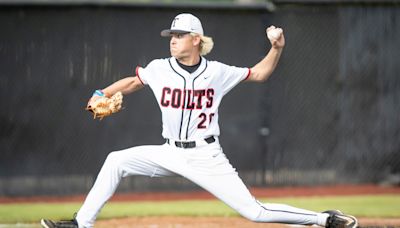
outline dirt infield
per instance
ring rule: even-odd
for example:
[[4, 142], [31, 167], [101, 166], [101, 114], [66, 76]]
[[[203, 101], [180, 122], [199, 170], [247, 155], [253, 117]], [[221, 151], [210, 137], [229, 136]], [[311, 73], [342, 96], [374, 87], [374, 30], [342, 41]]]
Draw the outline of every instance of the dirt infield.
[[107, 228], [111, 227], [116, 228], [179, 228], [217, 228], [221, 227], [238, 228], [243, 228], [247, 227], [252, 228], [263, 227], [278, 228], [283, 226], [279, 224], [269, 224], [253, 223], [242, 218], [232, 217], [182, 217], [169, 216], [165, 217], [146, 217], [134, 218], [116, 219], [100, 221], [96, 223], [96, 228]]
[[[253, 223], [243, 218], [237, 217], [177, 217], [167, 216], [165, 217], [148, 217], [130, 218], [106, 220], [101, 220], [96, 223], [96, 228], [107, 228], [111, 227], [116, 228], [222, 228], [278, 228], [289, 227], [288, 225], [278, 224]], [[362, 218], [359, 219], [360, 227], [366, 227], [370, 228], [375, 227], [400, 227], [400, 218], [396, 219], [372, 219]]]

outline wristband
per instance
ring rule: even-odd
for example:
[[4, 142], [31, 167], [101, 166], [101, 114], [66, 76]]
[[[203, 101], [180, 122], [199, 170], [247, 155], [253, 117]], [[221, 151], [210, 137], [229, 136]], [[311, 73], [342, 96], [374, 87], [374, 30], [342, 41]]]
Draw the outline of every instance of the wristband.
[[96, 95], [97, 96], [101, 96], [102, 97], [106, 95], [100, 90], [95, 90], [95, 93], [94, 91], [93, 96]]

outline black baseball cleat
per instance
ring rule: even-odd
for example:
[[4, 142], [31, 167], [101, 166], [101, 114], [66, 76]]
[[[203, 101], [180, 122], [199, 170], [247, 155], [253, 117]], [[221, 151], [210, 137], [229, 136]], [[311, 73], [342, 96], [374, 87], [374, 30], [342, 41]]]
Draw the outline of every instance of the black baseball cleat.
[[41, 224], [43, 228], [78, 228], [78, 224], [76, 220], [76, 219], [69, 220], [65, 220], [57, 221], [56, 222], [48, 219], [41, 219]]
[[356, 218], [354, 216], [348, 215], [343, 214], [341, 211], [337, 210], [328, 210], [321, 213], [325, 213], [329, 214], [329, 216], [326, 223], [326, 228], [354, 228], [358, 227], [358, 222]]

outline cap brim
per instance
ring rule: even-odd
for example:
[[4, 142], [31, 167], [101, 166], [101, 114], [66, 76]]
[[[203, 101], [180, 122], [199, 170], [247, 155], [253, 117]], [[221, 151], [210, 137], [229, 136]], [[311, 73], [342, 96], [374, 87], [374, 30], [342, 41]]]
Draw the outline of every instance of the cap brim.
[[161, 31], [161, 36], [166, 37], [172, 36], [170, 35], [172, 34], [182, 34], [189, 33], [188, 31], [178, 30], [174, 30], [166, 29]]

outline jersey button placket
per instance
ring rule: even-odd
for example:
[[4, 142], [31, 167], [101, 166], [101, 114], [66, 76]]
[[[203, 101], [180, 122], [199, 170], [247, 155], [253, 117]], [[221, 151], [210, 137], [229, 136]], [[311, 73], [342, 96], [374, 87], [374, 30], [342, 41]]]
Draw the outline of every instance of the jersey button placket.
[[187, 108], [189, 100], [188, 94], [188, 90], [190, 90], [192, 86], [192, 81], [193, 81], [190, 76], [191, 76], [187, 71], [187, 74], [185, 74], [186, 80], [186, 87], [184, 90], [184, 99], [185, 97], [183, 104], [183, 122], [182, 127], [181, 136], [180, 136], [182, 140], [187, 140], [188, 132], [187, 132], [189, 128], [188, 125], [190, 124], [189, 120], [190, 116], [190, 110], [188, 109]]

